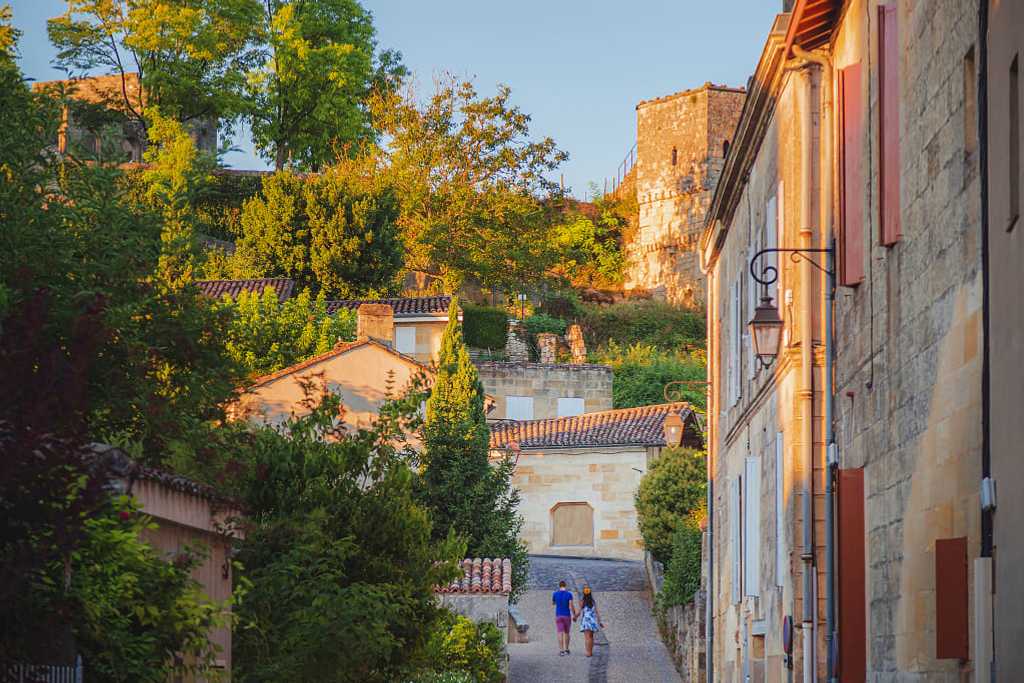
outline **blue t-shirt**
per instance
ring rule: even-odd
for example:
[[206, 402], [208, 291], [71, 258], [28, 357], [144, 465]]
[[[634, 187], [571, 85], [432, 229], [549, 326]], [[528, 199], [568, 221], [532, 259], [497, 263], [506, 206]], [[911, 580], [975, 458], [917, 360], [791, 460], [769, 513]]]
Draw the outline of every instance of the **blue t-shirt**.
[[553, 592], [552, 599], [555, 605], [555, 616], [571, 616], [570, 604], [573, 599], [573, 595], [572, 591], [559, 589]]

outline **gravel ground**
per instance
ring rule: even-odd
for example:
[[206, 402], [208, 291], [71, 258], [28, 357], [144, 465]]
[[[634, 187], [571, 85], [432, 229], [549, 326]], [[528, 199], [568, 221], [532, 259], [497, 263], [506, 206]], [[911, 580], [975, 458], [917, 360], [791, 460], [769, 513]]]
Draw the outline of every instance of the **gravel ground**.
[[[530, 589], [520, 600], [519, 607], [530, 626], [530, 643], [508, 645], [510, 657], [510, 682], [515, 683], [544, 683], [548, 681], [586, 681], [590, 683], [678, 683], [680, 679], [660, 638], [651, 611], [650, 597], [646, 591], [642, 565], [636, 562], [539, 557], [531, 557]], [[592, 587], [599, 610], [606, 627], [596, 638], [593, 658], [584, 657], [583, 636], [573, 624], [570, 657], [559, 657], [551, 599], [551, 593], [562, 578], [577, 592], [585, 582]]]

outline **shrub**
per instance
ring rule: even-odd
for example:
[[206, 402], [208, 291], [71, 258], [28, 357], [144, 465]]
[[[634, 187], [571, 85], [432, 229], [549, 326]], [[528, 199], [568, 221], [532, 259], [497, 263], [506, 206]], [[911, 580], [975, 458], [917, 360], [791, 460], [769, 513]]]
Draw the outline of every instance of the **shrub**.
[[501, 671], [501, 662], [504, 655], [501, 633], [495, 625], [487, 622], [477, 623], [463, 616], [447, 612], [437, 623], [430, 636], [427, 646], [427, 653], [429, 670], [426, 675], [416, 679], [416, 683], [460, 683], [463, 679], [478, 683], [499, 683], [505, 679]]
[[666, 568], [663, 586], [658, 596], [658, 606], [663, 609], [688, 603], [701, 586], [702, 538], [703, 533], [701, 527], [703, 521], [706, 517], [706, 506], [702, 505], [682, 520], [672, 537], [671, 555]]
[[652, 301], [625, 302], [609, 306], [583, 305], [579, 321], [590, 349], [605, 346], [613, 341], [621, 345], [628, 345], [639, 342], [664, 350], [684, 350], [688, 347], [705, 348], [705, 318], [702, 312], [677, 307], [664, 302]]
[[565, 333], [567, 326], [567, 322], [562, 319], [542, 313], [536, 313], [524, 319], [524, 325], [528, 333], [533, 337], [542, 333], [550, 333], [561, 335]]
[[573, 291], [567, 294], [551, 295], [544, 298], [538, 310], [542, 313], [565, 320], [574, 320], [578, 318], [582, 311], [578, 297]]
[[641, 481], [636, 496], [636, 505], [641, 533], [646, 547], [658, 561], [667, 564], [672, 556], [672, 536], [684, 519], [701, 506], [706, 494], [706, 466], [703, 452], [687, 448], [669, 448], [664, 450]]
[[463, 309], [463, 333], [466, 344], [471, 347], [486, 349], [504, 349], [507, 340], [508, 314], [504, 308], [472, 305], [465, 305]]
[[651, 346], [638, 343], [625, 348], [613, 341], [607, 347], [590, 355], [592, 361], [612, 366], [613, 372], [613, 404], [616, 409], [663, 403], [666, 399], [664, 389], [668, 383], [678, 380], [689, 380], [694, 383], [681, 386], [670, 398], [685, 400], [702, 411], [706, 405], [706, 390], [702, 382], [706, 376], [706, 358], [702, 349], [689, 352], [679, 351], [663, 351]]

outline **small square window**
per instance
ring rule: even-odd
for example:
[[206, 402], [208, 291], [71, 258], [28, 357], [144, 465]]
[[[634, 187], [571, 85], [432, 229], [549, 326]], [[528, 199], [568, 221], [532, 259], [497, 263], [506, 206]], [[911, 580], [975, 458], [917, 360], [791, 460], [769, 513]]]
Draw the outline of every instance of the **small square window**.
[[560, 397], [557, 401], [557, 417], [564, 417], [582, 415], [585, 411], [584, 399], [572, 397]]
[[416, 349], [416, 327], [398, 327], [396, 326], [394, 330], [395, 338], [395, 350], [401, 353], [410, 354], [415, 353]]
[[506, 419], [517, 420], [529, 420], [533, 419], [533, 398], [524, 396], [506, 396]]

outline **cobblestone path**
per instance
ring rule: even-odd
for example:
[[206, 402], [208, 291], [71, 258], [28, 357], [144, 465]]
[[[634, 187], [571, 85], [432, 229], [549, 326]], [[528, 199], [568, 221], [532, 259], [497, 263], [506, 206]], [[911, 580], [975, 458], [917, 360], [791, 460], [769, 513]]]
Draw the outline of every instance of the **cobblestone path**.
[[[678, 683], [680, 679], [661, 640], [653, 616], [642, 563], [636, 562], [533, 556], [531, 562], [528, 591], [520, 600], [519, 607], [529, 625], [530, 643], [509, 645], [511, 683], [577, 682], [598, 683]], [[591, 586], [606, 628], [596, 636], [593, 658], [585, 658], [583, 639], [577, 623], [573, 623], [570, 657], [559, 657], [550, 593], [565, 579], [578, 598], [585, 582]]]

